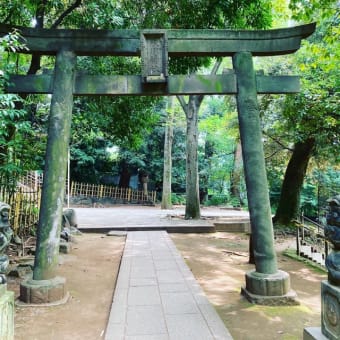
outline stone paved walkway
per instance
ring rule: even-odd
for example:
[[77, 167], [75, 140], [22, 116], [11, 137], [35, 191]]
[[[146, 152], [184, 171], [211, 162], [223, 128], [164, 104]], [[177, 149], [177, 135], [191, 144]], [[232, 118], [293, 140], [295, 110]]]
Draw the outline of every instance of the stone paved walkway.
[[166, 230], [170, 232], [210, 232], [214, 231], [213, 223], [216, 219], [223, 218], [229, 218], [234, 217], [235, 219], [249, 217], [249, 213], [244, 211], [230, 210], [218, 208], [201, 208], [202, 219], [198, 220], [187, 220], [183, 219], [184, 213], [184, 207], [167, 210], [163, 210], [158, 207], [125, 205], [119, 206], [119, 205], [108, 208], [75, 208], [79, 229], [86, 232], [107, 232], [111, 230]]
[[186, 340], [233, 339], [213, 307], [209, 302], [169, 236], [165, 231], [138, 231], [136, 232], [128, 232], [127, 239], [116, 287], [106, 333], [105, 340], [161, 340], [165, 339], [174, 340]]

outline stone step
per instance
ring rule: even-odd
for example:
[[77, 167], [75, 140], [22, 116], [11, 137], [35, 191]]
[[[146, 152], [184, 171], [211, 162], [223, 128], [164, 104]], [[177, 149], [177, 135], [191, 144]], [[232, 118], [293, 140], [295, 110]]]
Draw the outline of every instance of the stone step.
[[222, 219], [224, 220], [219, 220], [215, 222], [214, 221], [214, 226], [216, 230], [216, 231], [235, 232], [243, 232], [250, 233], [251, 230], [250, 223], [249, 219], [236, 219], [238, 220], [232, 219]]
[[301, 245], [300, 248], [300, 253], [299, 255], [319, 264], [323, 266], [325, 266], [325, 261], [322, 253], [314, 252], [312, 252], [311, 246], [307, 245]]

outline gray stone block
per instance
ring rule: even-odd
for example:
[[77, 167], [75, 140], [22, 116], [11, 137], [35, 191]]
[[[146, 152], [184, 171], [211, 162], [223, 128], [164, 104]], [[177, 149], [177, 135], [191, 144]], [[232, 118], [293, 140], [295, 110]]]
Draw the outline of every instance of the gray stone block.
[[182, 292], [186, 292], [190, 289], [189, 288], [184, 282], [181, 283], [165, 283], [159, 284], [159, 289], [161, 293]]
[[171, 293], [161, 293], [162, 304], [166, 315], [170, 314], [174, 314], [178, 315], [183, 314], [194, 314], [194, 313], [198, 314], [199, 312], [196, 302], [191, 293], [187, 292], [173, 292]]
[[30, 304], [46, 304], [61, 301], [65, 298], [66, 294], [65, 284], [66, 282], [65, 278], [60, 277], [56, 277], [48, 280], [35, 280], [31, 279], [21, 282], [20, 287], [20, 301]]
[[327, 281], [322, 281], [321, 286], [321, 301], [322, 305], [321, 320], [321, 326], [322, 332], [328, 339], [335, 340], [340, 340], [340, 287], [332, 284]]
[[288, 293], [290, 289], [290, 282], [289, 275], [285, 272], [281, 271], [277, 271], [277, 273], [273, 274], [265, 274], [259, 273], [254, 270], [246, 273], [246, 289], [251, 293], [256, 295], [267, 296], [280, 296], [284, 295]]
[[190, 339], [201, 340], [212, 340], [214, 339], [212, 334], [207, 326], [206, 322], [203, 317], [199, 314], [186, 314], [184, 315], [166, 315], [166, 319], [169, 333], [170, 340], [186, 340]]
[[142, 286], [138, 287], [130, 287], [128, 295], [128, 304], [129, 306], [134, 305], [132, 306], [155, 305], [160, 305], [161, 302], [160, 297], [157, 286]]
[[322, 334], [321, 329], [320, 327], [307, 327], [309, 328], [305, 328], [303, 334], [303, 340], [329, 340], [327, 337]]
[[142, 267], [144, 266], [132, 266], [131, 270], [130, 277], [134, 279], [139, 278], [137, 279], [146, 278], [152, 278], [156, 277], [156, 274], [153, 265]]
[[149, 335], [131, 336], [127, 336], [123, 339], [126, 340], [169, 340], [169, 338], [167, 334], [158, 334], [156, 335]]
[[134, 278], [130, 279], [130, 287], [148, 286], [157, 286], [157, 280], [154, 276], [154, 278]]
[[184, 279], [180, 272], [177, 270], [170, 269], [168, 270], [158, 270], [157, 273], [159, 283], [183, 283], [184, 281]]
[[1, 284], [0, 287], [0, 339], [13, 340], [14, 338], [14, 292], [6, 290], [6, 284]]
[[227, 340], [231, 340], [233, 339], [220, 317], [218, 315], [214, 307], [210, 304], [204, 304], [199, 306], [199, 308], [208, 325], [210, 330], [213, 335], [214, 339]]
[[111, 236], [124, 237], [127, 235], [127, 231], [112, 230], [108, 232], [107, 235], [107, 236]]
[[147, 335], [155, 335], [162, 334], [166, 335], [167, 331], [164, 318], [163, 313], [161, 306], [129, 306], [127, 313], [126, 336]]
[[120, 324], [116, 324], [112, 323], [109, 322], [108, 326], [106, 330], [105, 340], [124, 340], [125, 338], [125, 323]]
[[178, 269], [178, 265], [177, 265], [176, 261], [167, 259], [163, 260], [165, 259], [158, 260], [160, 259], [156, 259], [155, 258], [154, 263], [156, 270], [176, 270]]

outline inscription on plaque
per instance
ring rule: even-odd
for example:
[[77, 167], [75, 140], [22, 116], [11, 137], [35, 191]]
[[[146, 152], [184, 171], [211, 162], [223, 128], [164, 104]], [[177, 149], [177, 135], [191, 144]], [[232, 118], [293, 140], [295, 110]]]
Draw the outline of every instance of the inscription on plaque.
[[167, 81], [168, 71], [168, 53], [166, 31], [141, 31], [141, 47], [142, 69], [142, 77], [144, 83], [164, 83]]

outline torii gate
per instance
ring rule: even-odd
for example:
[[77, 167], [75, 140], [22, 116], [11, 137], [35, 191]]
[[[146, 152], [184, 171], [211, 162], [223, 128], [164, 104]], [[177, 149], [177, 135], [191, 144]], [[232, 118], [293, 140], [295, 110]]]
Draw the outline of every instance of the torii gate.
[[[21, 299], [27, 302], [50, 302], [64, 297], [64, 280], [55, 276], [59, 249], [59, 238], [65, 186], [66, 170], [73, 102], [73, 95], [161, 95], [218, 94], [236, 95], [247, 191], [251, 223], [255, 261], [255, 270], [246, 273], [246, 285], [242, 293], [251, 301], [269, 304], [274, 300], [287, 300], [295, 297], [290, 289], [289, 274], [278, 270], [275, 252], [268, 186], [265, 167], [257, 94], [272, 93], [295, 93], [299, 91], [299, 76], [272, 76], [256, 75], [253, 66], [252, 56], [272, 56], [292, 53], [299, 49], [301, 41], [315, 31], [315, 23], [291, 28], [272, 30], [144, 30], [59, 30], [19, 28], [28, 49], [19, 52], [56, 56], [54, 74], [12, 76], [7, 91], [17, 93], [52, 93], [47, 148], [45, 160], [46, 164], [40, 211], [33, 279], [23, 283], [21, 287]], [[142, 75], [126, 76], [81, 75], [76, 73], [76, 58], [83, 55], [90, 56], [142, 56]], [[168, 75], [168, 56], [199, 56], [232, 57], [234, 71], [219, 75]], [[0, 37], [12, 31], [13, 27], [6, 25], [0, 25]], [[252, 169], [256, 169], [256, 176], [253, 176]], [[34, 300], [34, 296], [39, 296], [38, 301]]]

